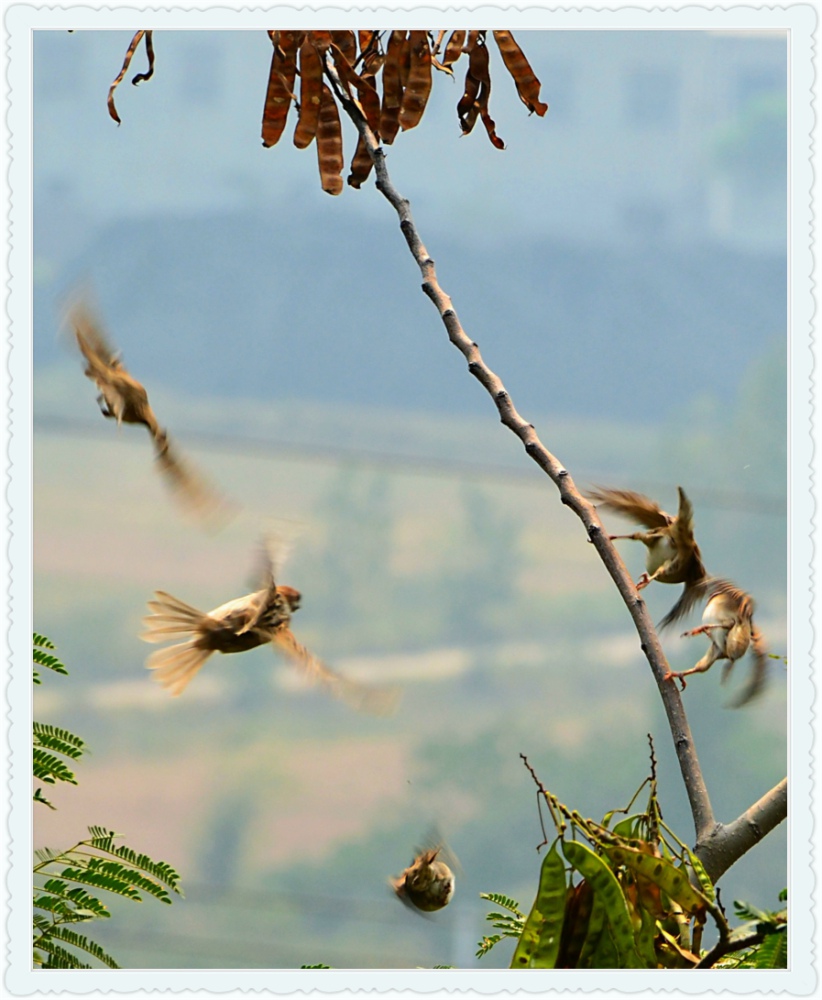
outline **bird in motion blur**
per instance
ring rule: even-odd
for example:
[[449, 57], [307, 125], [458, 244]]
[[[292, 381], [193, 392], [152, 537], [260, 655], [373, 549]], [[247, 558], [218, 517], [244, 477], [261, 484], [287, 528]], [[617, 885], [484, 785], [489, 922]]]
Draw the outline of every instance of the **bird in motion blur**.
[[598, 506], [621, 515], [646, 526], [649, 530], [625, 535], [609, 535], [610, 540], [632, 539], [642, 542], [646, 547], [646, 570], [636, 584], [638, 592], [653, 581], [670, 584], [685, 583], [681, 597], [660, 623], [660, 628], [665, 628], [686, 614], [706, 594], [706, 586], [711, 579], [707, 574], [693, 531], [693, 507], [683, 489], [678, 487], [679, 505], [676, 517], [667, 513], [654, 501], [640, 493], [626, 490], [597, 487], [585, 495]]
[[346, 679], [332, 670], [297, 640], [290, 629], [291, 616], [300, 606], [301, 594], [293, 588], [275, 583], [273, 563], [265, 546], [263, 552], [264, 568], [260, 588], [250, 594], [231, 600], [209, 612], [205, 613], [162, 591], [155, 592], [155, 599], [148, 602], [149, 615], [142, 619], [147, 630], [140, 636], [147, 642], [160, 643], [176, 637], [184, 641], [156, 651], [147, 659], [146, 666], [153, 671], [155, 679], [173, 695], [180, 695], [213, 653], [238, 653], [270, 643], [309, 679], [358, 710], [380, 715], [391, 714], [400, 695], [397, 688], [371, 686]]
[[160, 426], [149, 402], [146, 390], [124, 367], [119, 354], [112, 348], [88, 305], [78, 300], [67, 308], [66, 317], [75, 337], [77, 345], [86, 362], [85, 375], [96, 384], [100, 392], [97, 400], [104, 417], [116, 420], [117, 424], [140, 424], [146, 427], [153, 441], [158, 467], [172, 490], [183, 502], [186, 508], [213, 523], [224, 520], [230, 511], [230, 505], [190, 469], [171, 445], [166, 431]]
[[753, 667], [749, 682], [735, 701], [731, 702], [732, 707], [739, 707], [747, 703], [762, 691], [767, 678], [768, 655], [763, 636], [753, 623], [754, 601], [748, 594], [727, 580], [712, 580], [712, 590], [703, 614], [703, 624], [684, 633], [683, 636], [707, 635], [710, 640], [710, 648], [694, 667], [687, 670], [676, 672], [671, 671], [665, 678], [679, 680], [684, 691], [686, 684], [684, 677], [706, 671], [718, 660], [727, 660], [723, 670], [721, 682], [726, 682], [736, 661], [742, 658], [750, 648], [753, 655]]
[[455, 885], [454, 873], [440, 855], [449, 853], [443, 844], [418, 850], [411, 864], [397, 877], [388, 880], [397, 897], [405, 904], [424, 912], [431, 912], [439, 910], [446, 906], [453, 897]]

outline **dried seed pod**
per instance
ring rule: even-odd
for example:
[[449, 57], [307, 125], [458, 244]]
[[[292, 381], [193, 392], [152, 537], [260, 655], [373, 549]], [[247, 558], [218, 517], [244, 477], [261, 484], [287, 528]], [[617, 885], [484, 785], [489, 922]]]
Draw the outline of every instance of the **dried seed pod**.
[[423, 114], [431, 91], [432, 81], [431, 55], [427, 33], [423, 31], [411, 31], [408, 43], [410, 58], [410, 67], [399, 117], [399, 123], [402, 130], [411, 129], [419, 123]]
[[322, 63], [316, 47], [310, 37], [306, 37], [302, 43], [299, 51], [300, 67], [300, 93], [299, 116], [294, 135], [294, 145], [298, 148], [305, 148], [313, 141], [317, 128], [322, 97]]
[[548, 109], [548, 105], [539, 99], [540, 88], [541, 84], [535, 75], [527, 59], [509, 31], [492, 31], [505, 64], [513, 78], [520, 98], [530, 111], [542, 117]]
[[338, 108], [331, 92], [327, 85], [323, 84], [319, 119], [316, 134], [318, 160], [323, 190], [332, 195], [339, 195], [344, 187], [341, 173], [343, 166], [342, 134]]
[[392, 143], [399, 129], [399, 116], [402, 103], [403, 89], [400, 77], [400, 61], [407, 32], [395, 30], [391, 32], [386, 53], [386, 58], [383, 70], [383, 94], [379, 132], [383, 142], [388, 145]]
[[263, 115], [262, 130], [263, 145], [269, 148], [278, 142], [284, 129], [291, 101], [297, 99], [293, 93], [296, 74], [296, 55], [298, 46], [297, 39], [304, 33], [288, 32], [275, 33], [275, 45], [271, 65]]

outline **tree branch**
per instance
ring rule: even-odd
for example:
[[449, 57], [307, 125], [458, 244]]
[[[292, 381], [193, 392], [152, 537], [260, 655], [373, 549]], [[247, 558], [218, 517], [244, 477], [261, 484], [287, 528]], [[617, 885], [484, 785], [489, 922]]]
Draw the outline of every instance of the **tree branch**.
[[[703, 843], [712, 842], [718, 828], [679, 691], [673, 681], [665, 679], [670, 669], [648, 610], [619, 554], [604, 530], [594, 507], [577, 489], [569, 473], [560, 462], [542, 443], [533, 426], [519, 414], [501, 380], [484, 362], [477, 344], [466, 335], [449, 297], [438, 284], [434, 261], [423, 244], [412, 218], [409, 201], [400, 195], [392, 183], [386, 167], [384, 151], [370, 128], [360, 105], [339, 79], [330, 54], [325, 55], [325, 72], [344, 109], [355, 125], [375, 167], [377, 188], [397, 212], [401, 230], [423, 277], [422, 289], [438, 310], [450, 340], [467, 360], [469, 371], [492, 397], [503, 424], [519, 437], [527, 453], [557, 486], [561, 501], [577, 515], [616, 586], [633, 620], [640, 642], [657, 684], [668, 721], [694, 821], [697, 854]], [[736, 835], [733, 843], [742, 843], [741, 835]]]
[[711, 879], [715, 882], [743, 855], [787, 817], [787, 778], [785, 778], [730, 824], [717, 824], [712, 832], [698, 844], [695, 852], [699, 857]]

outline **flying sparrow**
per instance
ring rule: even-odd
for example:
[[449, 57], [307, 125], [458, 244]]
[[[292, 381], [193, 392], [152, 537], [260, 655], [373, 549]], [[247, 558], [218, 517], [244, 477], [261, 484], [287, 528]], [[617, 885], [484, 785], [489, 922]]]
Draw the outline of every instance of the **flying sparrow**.
[[437, 856], [446, 851], [443, 844], [418, 851], [411, 865], [396, 878], [389, 879], [389, 883], [397, 896], [404, 904], [424, 912], [432, 912], [443, 908], [450, 902], [454, 894], [455, 880], [453, 872], [443, 860], [439, 860]]
[[96, 384], [100, 392], [97, 400], [103, 416], [116, 420], [117, 424], [140, 424], [146, 427], [153, 441], [158, 467], [172, 488], [190, 509], [209, 519], [223, 517], [228, 511], [228, 505], [196, 476], [171, 446], [167, 432], [160, 426], [150, 405], [145, 387], [126, 371], [118, 354], [113, 350], [87, 305], [77, 301], [67, 308], [67, 320], [73, 330], [77, 344], [86, 362], [85, 375]]
[[148, 658], [145, 666], [155, 672], [155, 678], [174, 695], [180, 695], [214, 651], [226, 654], [242, 652], [269, 643], [313, 681], [355, 708], [375, 714], [388, 714], [394, 710], [399, 692], [396, 688], [370, 686], [345, 679], [329, 668], [296, 639], [290, 629], [291, 616], [300, 606], [301, 594], [293, 588], [275, 584], [272, 564], [269, 558], [262, 587], [254, 592], [230, 601], [207, 613], [198, 610], [162, 590], [154, 593], [156, 599], [148, 602], [150, 614], [143, 619], [146, 630], [141, 636], [146, 642], [161, 643], [173, 637], [186, 637], [184, 641], [157, 651]]
[[683, 616], [704, 594], [704, 582], [710, 579], [705, 569], [693, 530], [693, 506], [682, 489], [678, 486], [679, 506], [677, 515], [673, 516], [663, 511], [656, 502], [641, 494], [628, 490], [596, 488], [585, 495], [598, 506], [622, 515], [648, 527], [648, 531], [640, 531], [626, 535], [609, 535], [610, 540], [630, 539], [642, 542], [646, 547], [646, 571], [636, 583], [638, 592], [653, 581], [670, 584], [685, 583], [681, 597], [659, 624], [662, 629]]
[[684, 671], [670, 672], [665, 679], [678, 679], [684, 691], [686, 684], [684, 677], [695, 673], [707, 671], [717, 660], [723, 659], [728, 661], [724, 666], [721, 682], [725, 683], [736, 661], [742, 658], [750, 647], [754, 658], [753, 671], [748, 684], [739, 697], [731, 703], [733, 707], [741, 707], [761, 692], [766, 681], [768, 656], [762, 635], [753, 623], [754, 603], [750, 596], [728, 580], [712, 580], [713, 588], [703, 614], [703, 624], [684, 633], [683, 637], [704, 634], [710, 638], [711, 644], [707, 652], [694, 667]]

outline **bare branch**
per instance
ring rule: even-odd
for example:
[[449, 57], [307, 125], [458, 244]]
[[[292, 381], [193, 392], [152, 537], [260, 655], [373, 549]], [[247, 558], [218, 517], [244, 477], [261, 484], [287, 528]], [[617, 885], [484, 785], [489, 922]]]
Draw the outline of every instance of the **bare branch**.
[[326, 56], [325, 71], [343, 107], [356, 126], [375, 165], [377, 188], [397, 211], [401, 230], [422, 274], [422, 289], [438, 310], [450, 340], [467, 359], [469, 372], [483, 385], [494, 401], [502, 423], [520, 438], [527, 453], [552, 480], [558, 488], [561, 501], [579, 517], [631, 615], [640, 639], [640, 646], [650, 665], [658, 686], [668, 720], [694, 820], [697, 843], [709, 836], [716, 823], [680, 695], [674, 682], [666, 679], [670, 669], [646, 606], [616, 549], [603, 529], [594, 507], [577, 489], [569, 473], [555, 456], [542, 444], [533, 426], [519, 414], [499, 377], [485, 365], [477, 344], [467, 336], [448, 296], [439, 285], [433, 260], [426, 249], [412, 219], [409, 202], [399, 194], [390, 179], [385, 162], [385, 156], [356, 101], [340, 81], [330, 57]]
[[787, 815], [787, 778], [785, 778], [730, 824], [717, 824], [713, 831], [697, 845], [695, 852], [713, 881], [717, 881], [735, 862], [784, 820]]
[[375, 167], [377, 188], [396, 210], [402, 232], [422, 275], [422, 289], [438, 310], [451, 342], [466, 357], [469, 371], [493, 398], [502, 422], [520, 438], [527, 453], [557, 486], [561, 501], [578, 516], [616, 586], [632, 618], [642, 647], [660, 692], [690, 804], [695, 830], [695, 852], [714, 881], [750, 848], [785, 818], [787, 806], [787, 778], [735, 821], [725, 826], [716, 821], [677, 684], [667, 678], [671, 671], [646, 606], [617, 551], [602, 526], [594, 506], [581, 495], [565, 467], [541, 442], [533, 426], [522, 418], [499, 377], [484, 363], [477, 344], [466, 335], [449, 297], [438, 284], [434, 261], [423, 244], [413, 221], [408, 200], [402, 197], [393, 185], [387, 170], [384, 154], [357, 101], [339, 79], [330, 56], [326, 55], [325, 72], [343, 107], [356, 126]]

